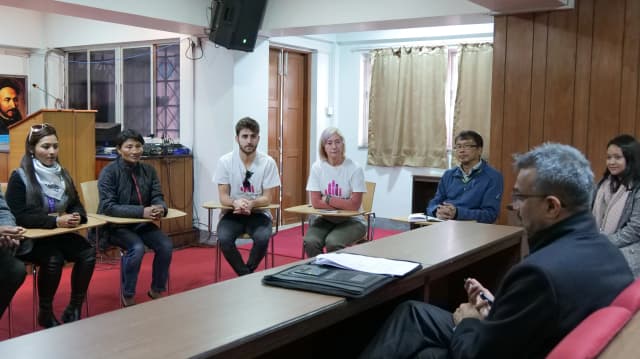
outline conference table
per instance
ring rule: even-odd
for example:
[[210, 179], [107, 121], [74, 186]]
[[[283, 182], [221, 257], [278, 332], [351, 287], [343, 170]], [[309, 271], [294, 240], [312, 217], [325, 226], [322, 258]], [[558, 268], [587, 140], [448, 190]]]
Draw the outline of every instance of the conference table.
[[462, 278], [472, 275], [491, 288], [510, 266], [521, 259], [522, 228], [469, 222], [448, 221], [344, 249], [345, 252], [416, 261], [422, 264], [423, 269], [393, 282], [363, 298], [350, 300], [340, 297], [267, 286], [261, 284], [262, 277], [309, 260], [301, 261], [174, 295], [0, 342], [0, 357], [23, 358], [43, 357], [54, 358], [182, 358], [191, 357], [202, 358], [217, 357], [240, 358], [265, 357], [319, 357], [330, 356], [353, 357], [360, 351], [395, 306], [406, 299], [427, 300], [449, 308], [464, 292]]

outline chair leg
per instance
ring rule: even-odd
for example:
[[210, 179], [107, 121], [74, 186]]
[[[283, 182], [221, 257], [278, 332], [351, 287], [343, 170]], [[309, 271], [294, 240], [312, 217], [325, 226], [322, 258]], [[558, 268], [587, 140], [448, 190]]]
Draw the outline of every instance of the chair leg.
[[216, 244], [216, 251], [215, 256], [216, 261], [214, 269], [214, 280], [216, 283], [220, 281], [221, 261], [221, 252], [219, 238]]
[[13, 336], [13, 331], [12, 312], [12, 303], [10, 302], [7, 309], [8, 322], [9, 338], [12, 338]]
[[85, 318], [88, 318], [90, 314], [89, 299], [89, 291], [87, 288], [87, 291], [85, 295], [85, 301], [84, 299], [85, 309]]
[[[270, 243], [271, 249], [271, 266], [272, 268], [276, 266], [275, 263], [275, 235], [271, 237], [271, 245]], [[264, 260], [266, 261], [266, 259]], [[264, 263], [266, 264], [266, 262]], [[265, 269], [267, 269], [266, 267]]]
[[212, 235], [212, 220], [213, 212], [211, 208], [208, 208], [208, 223], [207, 221], [208, 235], [207, 240], [210, 240]]
[[37, 278], [37, 266], [33, 263], [31, 263], [32, 268], [33, 290], [33, 331], [35, 331], [37, 327], [37, 321], [38, 299]]
[[122, 275], [123, 267], [123, 260], [124, 256], [122, 250], [119, 250], [120, 256], [120, 269], [119, 284], [119, 288], [118, 301], [120, 304], [120, 308], [123, 308], [124, 306], [122, 299], [122, 298], [124, 294], [123, 289], [124, 291], [123, 284], [123, 273]]
[[305, 257], [304, 239], [305, 232], [304, 229], [304, 219], [302, 216], [301, 223], [301, 231], [302, 235], [301, 239], [302, 243], [301, 259], [304, 259]]
[[276, 266], [275, 261], [275, 238], [279, 231], [280, 220], [281, 220], [280, 216], [281, 212], [280, 213], [280, 208], [277, 208], [276, 211], [275, 233], [273, 233], [270, 239], [271, 243], [271, 264], [272, 268]]

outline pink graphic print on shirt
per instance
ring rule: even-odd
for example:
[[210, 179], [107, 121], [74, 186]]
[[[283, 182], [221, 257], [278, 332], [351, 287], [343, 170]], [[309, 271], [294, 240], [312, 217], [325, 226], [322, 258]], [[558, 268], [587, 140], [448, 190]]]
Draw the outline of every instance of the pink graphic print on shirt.
[[240, 191], [244, 193], [255, 193], [255, 189], [253, 185], [249, 180], [249, 182], [250, 186], [246, 187], [242, 184], [240, 186]]
[[342, 188], [340, 188], [338, 184], [333, 180], [328, 183], [327, 187], [324, 192], [325, 195], [328, 195], [342, 198]]

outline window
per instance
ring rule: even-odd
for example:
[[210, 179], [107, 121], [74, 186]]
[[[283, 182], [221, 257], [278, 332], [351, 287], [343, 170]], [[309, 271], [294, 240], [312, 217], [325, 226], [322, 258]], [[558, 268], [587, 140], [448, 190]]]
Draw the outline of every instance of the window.
[[[451, 160], [451, 155], [453, 123], [458, 73], [458, 50], [457, 46], [448, 46], [448, 60], [447, 79], [445, 88], [446, 110], [446, 117], [447, 143], [448, 164]], [[361, 54], [360, 69], [360, 111], [359, 116], [360, 120], [359, 133], [359, 147], [368, 147], [369, 102], [371, 82], [372, 58], [369, 52]]]
[[96, 122], [115, 122], [115, 50], [108, 50], [106, 51], [90, 51], [89, 74], [89, 83], [90, 95], [89, 108], [98, 110], [96, 117]]
[[152, 90], [151, 53], [151, 48], [147, 47], [141, 48], [128, 48], [123, 50], [123, 58], [126, 59], [122, 62], [123, 68], [123, 118], [127, 128], [133, 129], [143, 134], [147, 134], [151, 133], [152, 109], [151, 94]]
[[156, 134], [164, 138], [170, 138], [177, 139], [179, 136], [179, 128], [180, 123], [179, 119], [179, 105], [180, 101], [179, 90], [180, 86], [179, 55], [179, 46], [167, 46], [160, 48], [156, 52], [157, 64], [156, 69], [157, 73], [155, 82], [157, 99], [155, 108], [156, 112]]
[[361, 58], [360, 67], [360, 77], [361, 81], [360, 86], [360, 105], [359, 107], [360, 111], [359, 115], [360, 121], [360, 126], [358, 144], [361, 147], [367, 147], [368, 143], [369, 105], [369, 99], [371, 83], [372, 58], [369, 53], [363, 53]]
[[131, 128], [146, 136], [152, 134], [157, 137], [178, 140], [180, 124], [179, 112], [180, 94], [180, 56], [179, 43], [172, 43], [110, 49], [72, 51], [67, 53], [68, 93], [68, 102], [71, 108], [97, 110], [96, 121], [122, 123], [124, 128]]
[[446, 141], [447, 155], [447, 167], [450, 168], [452, 164], [453, 146], [453, 129], [458, 80], [458, 48], [453, 46], [448, 46], [448, 69], [447, 79], [445, 87], [446, 94], [445, 99], [446, 120], [447, 143]]

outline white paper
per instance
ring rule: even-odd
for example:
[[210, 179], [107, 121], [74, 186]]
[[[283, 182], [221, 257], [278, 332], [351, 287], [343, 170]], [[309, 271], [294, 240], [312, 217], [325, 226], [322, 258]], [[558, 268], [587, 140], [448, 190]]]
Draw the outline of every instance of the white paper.
[[355, 270], [369, 273], [384, 274], [395, 276], [403, 276], [416, 268], [421, 264], [413, 262], [374, 257], [347, 253], [337, 253], [333, 253], [321, 254], [316, 257], [313, 263], [323, 265], [330, 265], [335, 267]]
[[318, 209], [316, 210], [320, 213], [338, 213], [338, 210], [324, 209]]
[[436, 217], [428, 216], [423, 213], [413, 213], [408, 216], [408, 221], [411, 222], [422, 222], [426, 221], [433, 222], [440, 222], [444, 221]]

